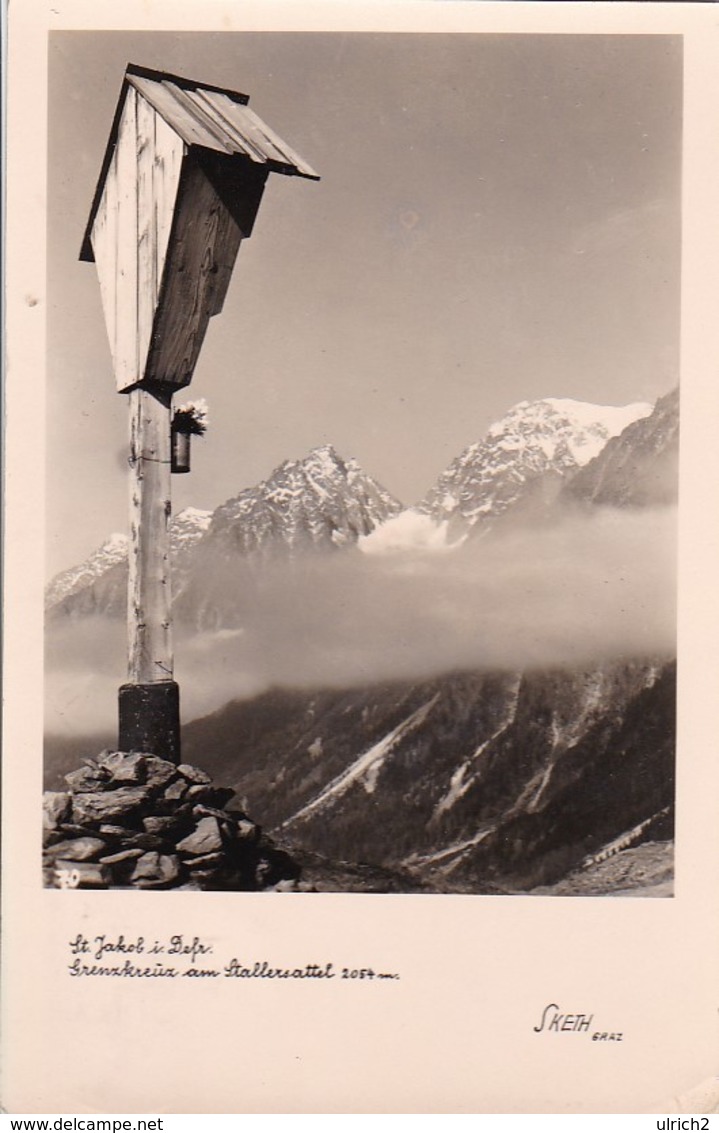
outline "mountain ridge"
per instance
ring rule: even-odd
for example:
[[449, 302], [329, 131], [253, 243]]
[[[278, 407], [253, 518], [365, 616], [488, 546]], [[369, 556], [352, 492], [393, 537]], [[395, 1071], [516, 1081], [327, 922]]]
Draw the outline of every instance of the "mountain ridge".
[[[443, 550], [462, 540], [474, 527], [483, 531], [511, 512], [519, 522], [552, 506], [560, 495], [567, 499], [566, 484], [594, 462], [608, 444], [617, 440], [621, 426], [649, 420], [654, 412], [646, 402], [622, 406], [598, 406], [570, 399], [549, 398], [519, 403], [491, 426], [483, 438], [466, 448], [439, 477], [436, 485], [416, 504], [407, 508], [352, 459], [344, 460], [331, 445], [320, 445], [298, 460], [285, 460], [257, 485], [243, 489], [210, 512], [187, 507], [171, 521], [173, 593], [181, 609], [189, 608], [212, 556], [229, 563], [238, 558], [266, 560], [279, 552], [290, 557], [308, 551], [334, 551], [355, 546], [366, 552], [411, 548]], [[46, 589], [46, 608], [52, 616], [97, 613], [124, 615], [123, 576], [127, 537], [115, 534], [82, 563], [53, 577]], [[585, 473], [574, 496], [585, 492], [591, 473]]]

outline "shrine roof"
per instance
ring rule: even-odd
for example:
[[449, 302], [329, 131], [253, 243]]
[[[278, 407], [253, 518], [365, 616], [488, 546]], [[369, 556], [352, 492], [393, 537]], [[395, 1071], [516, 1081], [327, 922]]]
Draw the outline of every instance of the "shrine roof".
[[248, 107], [249, 96], [235, 91], [191, 80], [165, 72], [148, 69], [128, 63], [125, 74], [80, 254], [80, 260], [93, 260], [90, 236], [106, 177], [115, 149], [122, 112], [128, 90], [131, 86], [142, 96], [187, 145], [245, 158], [255, 164], [266, 166], [271, 171], [317, 180], [320, 176], [261, 119]]

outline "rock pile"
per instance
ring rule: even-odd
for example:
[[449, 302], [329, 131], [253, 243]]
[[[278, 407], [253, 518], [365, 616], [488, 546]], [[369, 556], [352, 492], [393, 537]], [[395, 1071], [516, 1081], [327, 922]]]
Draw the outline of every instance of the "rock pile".
[[176, 765], [149, 753], [105, 751], [65, 777], [67, 791], [45, 791], [43, 802], [43, 874], [46, 887], [308, 891], [313, 887], [300, 882], [300, 867], [287, 852], [276, 847], [234, 803], [234, 790], [214, 785], [208, 773], [188, 764]]

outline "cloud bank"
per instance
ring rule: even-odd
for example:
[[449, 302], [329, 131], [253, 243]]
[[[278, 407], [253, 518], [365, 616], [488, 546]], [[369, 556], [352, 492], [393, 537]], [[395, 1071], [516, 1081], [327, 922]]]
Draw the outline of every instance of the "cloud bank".
[[[233, 698], [251, 696], [277, 684], [293, 687], [346, 687], [383, 680], [420, 678], [457, 670], [575, 667], [624, 656], [672, 656], [676, 647], [676, 510], [662, 509], [629, 512], [599, 509], [589, 517], [577, 516], [549, 528], [507, 532], [493, 538], [469, 540], [445, 554], [421, 550], [421, 538], [413, 549], [384, 556], [350, 552], [265, 567], [260, 574], [232, 571], [237, 606], [220, 630], [198, 633], [180, 627], [176, 636], [176, 676], [181, 686], [185, 720], [213, 710]], [[124, 678], [125, 629], [121, 623], [97, 621], [63, 625], [51, 635], [47, 651], [48, 732], [67, 733], [114, 727], [117, 687]], [[207, 580], [210, 592], [223, 593], [230, 577]]]

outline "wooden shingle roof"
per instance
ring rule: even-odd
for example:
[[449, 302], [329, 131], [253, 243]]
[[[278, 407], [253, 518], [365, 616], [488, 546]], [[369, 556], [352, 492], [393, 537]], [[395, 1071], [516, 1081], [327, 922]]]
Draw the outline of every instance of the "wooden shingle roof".
[[94, 259], [90, 237], [108, 169], [113, 157], [122, 110], [128, 87], [132, 85], [189, 147], [198, 147], [244, 158], [271, 171], [317, 180], [320, 176], [266, 124], [248, 107], [249, 95], [129, 64], [127, 68], [80, 253], [80, 260], [90, 261]]

